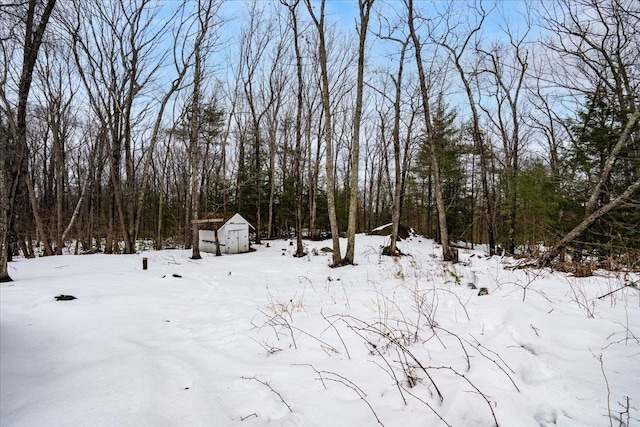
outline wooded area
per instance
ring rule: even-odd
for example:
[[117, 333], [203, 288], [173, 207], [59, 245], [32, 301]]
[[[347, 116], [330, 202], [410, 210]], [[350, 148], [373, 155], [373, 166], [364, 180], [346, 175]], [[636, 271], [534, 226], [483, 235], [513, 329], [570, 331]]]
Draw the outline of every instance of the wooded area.
[[[162, 1], [148, 0], [14, 0], [0, 4], [0, 182], [1, 280], [10, 280], [6, 261], [19, 252], [28, 257], [99, 250], [109, 253], [133, 253], [144, 240], [158, 248], [184, 246], [198, 256], [197, 219], [208, 212], [238, 211], [257, 228], [256, 240], [297, 236], [297, 256], [304, 255], [302, 237], [333, 237], [333, 266], [357, 262], [353, 235], [386, 223], [403, 224], [442, 243], [444, 260], [455, 260], [455, 245], [487, 245], [488, 254], [528, 255], [547, 265], [568, 253], [574, 259], [638, 269], [640, 262], [640, 4], [635, 0], [562, 0], [530, 2], [447, 1], [437, 2], [362, 0], [343, 2], [300, 0], [225, 2], [221, 0]], [[384, 253], [396, 254], [399, 250], [395, 234]], [[338, 238], [348, 237], [344, 257]]]

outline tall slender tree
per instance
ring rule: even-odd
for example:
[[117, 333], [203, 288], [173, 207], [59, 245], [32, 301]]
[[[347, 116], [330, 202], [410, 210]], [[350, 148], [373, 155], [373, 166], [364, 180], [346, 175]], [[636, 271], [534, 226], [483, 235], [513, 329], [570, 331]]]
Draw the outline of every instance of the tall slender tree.
[[244, 138], [253, 142], [253, 179], [255, 207], [256, 233], [256, 244], [260, 244], [263, 225], [262, 214], [263, 192], [263, 146], [262, 129], [265, 118], [277, 99], [275, 90], [271, 85], [262, 86], [264, 79], [271, 80], [276, 72], [278, 64], [275, 58], [271, 64], [268, 75], [262, 73], [264, 63], [268, 60], [267, 53], [275, 32], [275, 22], [264, 21], [261, 16], [264, 12], [259, 2], [253, 1], [250, 7], [248, 23], [242, 30], [241, 41], [241, 52], [242, 72], [241, 76], [245, 99], [249, 112], [250, 119], [249, 136]]
[[332, 238], [333, 254], [332, 252], [333, 266], [339, 266], [342, 260], [341, 257], [338, 226], [337, 221], [335, 198], [334, 148], [333, 133], [333, 123], [332, 108], [330, 92], [327, 49], [325, 37], [326, 33], [325, 12], [325, 8], [326, 0], [321, 0], [319, 13], [314, 12], [312, 4], [310, 0], [304, 0], [310, 15], [318, 33], [318, 59], [320, 67], [321, 83], [321, 97], [324, 117], [323, 128], [323, 132], [325, 143], [325, 169], [327, 177], [327, 198], [329, 222]]
[[[18, 14], [24, 16], [24, 39], [19, 42], [22, 49], [22, 65], [17, 90], [17, 104], [14, 111], [3, 88], [0, 93], [2, 105], [0, 110], [5, 117], [8, 132], [4, 132], [0, 150], [0, 209], [0, 282], [11, 281], [7, 266], [7, 262], [9, 254], [9, 233], [12, 227], [16, 197], [21, 180], [25, 172], [27, 153], [27, 106], [35, 67], [48, 24], [57, 0], [49, 0], [45, 2], [37, 0], [29, 0], [26, 4], [26, 10], [17, 10]], [[13, 169], [9, 170], [7, 163], [11, 156]], [[17, 4], [15, 8], [24, 8], [23, 4]], [[6, 74], [3, 78], [3, 87], [6, 80]], [[3, 21], [6, 19], [0, 15]]]
[[359, 20], [357, 29], [359, 38], [358, 49], [356, 91], [356, 96], [354, 108], [351, 144], [351, 166], [348, 222], [347, 235], [347, 246], [345, 256], [340, 263], [344, 265], [354, 263], [355, 253], [355, 236], [357, 228], [358, 195], [359, 183], [360, 147], [360, 138], [363, 108], [364, 76], [366, 49], [366, 41], [371, 11], [375, 0], [358, 0]]
[[302, 215], [303, 193], [303, 152], [302, 147], [303, 105], [304, 101], [303, 97], [304, 87], [302, 53], [300, 47], [300, 34], [298, 20], [297, 9], [299, 5], [299, 0], [295, 0], [289, 3], [285, 0], [281, 0], [281, 3], [288, 8], [290, 19], [289, 24], [291, 28], [293, 35], [294, 50], [296, 62], [296, 101], [295, 134], [294, 169], [295, 189], [295, 207], [296, 251], [295, 256], [300, 257], [304, 256], [304, 249], [302, 241]]
[[214, 16], [219, 4], [216, 0], [197, 0], [196, 5], [196, 10], [195, 14], [197, 33], [193, 49], [193, 72], [192, 93], [190, 102], [189, 133], [190, 184], [191, 202], [192, 236], [192, 259], [200, 259], [199, 236], [199, 227], [198, 223], [199, 215], [201, 163], [201, 151], [199, 142], [201, 127], [202, 108], [201, 101], [205, 72], [204, 68], [208, 47], [211, 45], [205, 42], [210, 28], [214, 23]]
[[422, 100], [422, 104], [426, 133], [426, 137], [428, 141], [431, 158], [434, 190], [438, 215], [438, 220], [440, 236], [440, 241], [443, 251], [443, 260], [448, 261], [453, 261], [457, 260], [457, 251], [450, 246], [446, 215], [446, 210], [444, 202], [436, 146], [432, 133], [432, 123], [430, 107], [430, 98], [427, 83], [427, 78], [422, 57], [422, 51], [423, 45], [416, 30], [416, 19], [413, 0], [406, 0], [408, 12], [408, 25], [415, 52], [415, 56]]
[[[483, 203], [483, 212], [486, 224], [489, 252], [490, 256], [496, 253], [496, 219], [494, 198], [491, 191], [489, 179], [491, 152], [482, 129], [479, 104], [474, 93], [473, 80], [476, 73], [466, 70], [463, 64], [463, 57], [466, 53], [469, 46], [473, 47], [476, 38], [479, 34], [489, 12], [480, 4], [476, 11], [476, 22], [464, 35], [458, 36], [453, 30], [459, 27], [454, 23], [447, 23], [447, 30], [442, 38], [435, 40], [449, 53], [449, 58], [458, 73], [466, 95], [471, 113], [471, 123], [472, 135], [475, 147], [480, 163], [480, 175]], [[458, 6], [456, 2], [451, 2], [449, 8]], [[456, 42], [457, 37], [461, 38]]]

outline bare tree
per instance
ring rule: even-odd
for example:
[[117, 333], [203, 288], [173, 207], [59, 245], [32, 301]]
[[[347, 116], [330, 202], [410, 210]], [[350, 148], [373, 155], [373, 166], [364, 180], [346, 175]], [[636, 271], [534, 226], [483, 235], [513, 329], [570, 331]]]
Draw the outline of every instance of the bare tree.
[[[321, 86], [319, 81], [315, 81], [308, 85], [305, 91], [304, 102], [304, 113], [305, 119], [304, 138], [307, 150], [306, 159], [308, 166], [307, 174], [309, 179], [307, 179], [309, 214], [309, 227], [311, 235], [316, 238], [318, 237], [316, 224], [317, 214], [318, 181], [319, 177], [321, 160], [323, 156], [322, 139], [318, 136], [315, 141], [315, 151], [314, 148], [312, 133], [315, 123], [314, 119], [317, 117], [317, 124], [320, 129], [322, 126], [322, 116], [317, 113], [322, 104], [319, 101], [318, 91], [321, 91]], [[321, 135], [321, 130], [319, 129], [316, 135]], [[311, 76], [307, 80], [313, 80]]]
[[242, 64], [241, 73], [242, 83], [251, 121], [250, 129], [253, 146], [253, 156], [254, 168], [253, 182], [255, 194], [256, 226], [256, 244], [260, 244], [262, 227], [262, 180], [263, 176], [262, 147], [262, 140], [261, 129], [263, 120], [277, 100], [275, 88], [270, 85], [266, 88], [260, 87], [261, 77], [272, 81], [277, 69], [277, 57], [272, 61], [268, 76], [261, 75], [263, 61], [266, 61], [265, 55], [274, 35], [274, 23], [263, 20], [260, 15], [265, 12], [259, 8], [259, 2], [253, 1], [249, 13], [249, 20], [242, 30], [240, 60]]
[[319, 36], [318, 45], [318, 59], [320, 67], [321, 81], [321, 96], [324, 116], [323, 131], [325, 143], [325, 167], [327, 178], [327, 193], [328, 211], [333, 247], [333, 266], [338, 266], [341, 262], [341, 256], [335, 202], [334, 156], [332, 115], [329, 80], [327, 49], [325, 39], [326, 32], [325, 23], [325, 0], [321, 0], [319, 13], [314, 12], [313, 7], [310, 0], [304, 0]]
[[[404, 154], [401, 150], [401, 138], [400, 134], [401, 120], [401, 112], [403, 73], [406, 50], [410, 39], [407, 38], [403, 40], [398, 40], [401, 46], [396, 77], [392, 77], [395, 88], [395, 96], [393, 102], [394, 118], [392, 135], [394, 159], [394, 193], [393, 198], [392, 221], [393, 225], [389, 250], [392, 255], [398, 253], [397, 244], [402, 204], [401, 202], [402, 198], [404, 181], [403, 172], [408, 169], [408, 145], [411, 138], [411, 124], [409, 127], [404, 148]], [[410, 122], [413, 122], [413, 114]]]
[[304, 256], [304, 248], [302, 242], [302, 224], [303, 182], [303, 163], [302, 136], [303, 105], [304, 101], [303, 97], [304, 87], [302, 54], [300, 47], [300, 34], [298, 23], [297, 9], [299, 5], [299, 0], [295, 0], [289, 3], [285, 0], [281, 0], [282, 4], [287, 7], [290, 17], [290, 25], [292, 31], [296, 64], [296, 101], [295, 134], [294, 169], [295, 189], [295, 207], [296, 251], [295, 256], [300, 257]]
[[504, 156], [504, 164], [506, 171], [505, 182], [507, 205], [508, 228], [505, 253], [512, 256], [515, 252], [516, 218], [518, 197], [517, 184], [520, 157], [523, 143], [523, 131], [522, 120], [527, 115], [523, 111], [523, 94], [525, 90], [524, 84], [529, 65], [529, 53], [525, 45], [530, 26], [520, 37], [514, 33], [507, 22], [505, 31], [508, 37], [508, 45], [495, 44], [490, 51], [481, 51], [488, 61], [485, 71], [490, 75], [493, 95], [496, 111], [481, 106], [485, 112], [488, 119], [495, 127], [503, 144]]
[[189, 134], [189, 152], [191, 184], [190, 183], [192, 230], [192, 259], [200, 259], [199, 240], [199, 228], [197, 220], [199, 219], [200, 181], [201, 156], [200, 154], [199, 139], [201, 127], [201, 96], [204, 74], [204, 65], [210, 44], [205, 42], [208, 33], [214, 22], [214, 16], [221, 3], [216, 0], [198, 0], [196, 7], [195, 18], [197, 22], [196, 26], [197, 30], [193, 50], [193, 77], [192, 96], [190, 101]]
[[[454, 30], [458, 25], [446, 21], [447, 26], [444, 32], [444, 37], [437, 41], [447, 52], [458, 73], [466, 94], [471, 112], [473, 140], [480, 160], [480, 171], [484, 214], [487, 225], [487, 232], [489, 251], [490, 256], [495, 254], [496, 242], [495, 238], [496, 220], [495, 207], [489, 184], [490, 155], [491, 153], [482, 131], [478, 102], [474, 93], [472, 82], [475, 76], [474, 72], [465, 70], [463, 63], [463, 57], [469, 46], [478, 35], [489, 12], [479, 5], [476, 24], [470, 28], [466, 35], [462, 35], [461, 40], [455, 40], [458, 36]], [[458, 7], [457, 3], [451, 2], [449, 7]]]
[[440, 235], [440, 240], [443, 250], [443, 259], [446, 261], [457, 261], [457, 251], [450, 247], [446, 215], [446, 210], [443, 197], [438, 160], [434, 138], [432, 136], [432, 128], [430, 107], [429, 90], [427, 84], [427, 76], [424, 69], [422, 54], [423, 43], [421, 42], [416, 29], [416, 19], [413, 0], [404, 0], [408, 10], [408, 23], [410, 34], [414, 47], [421, 93], [423, 104], [422, 105], [426, 130], [426, 135], [431, 156], [432, 169], [434, 189], [438, 214], [438, 218]]
[[[399, 46], [397, 71], [388, 75], [393, 87], [393, 94], [388, 94], [383, 84], [383, 90], [377, 90], [382, 98], [381, 103], [385, 104], [390, 101], [392, 112], [391, 139], [393, 146], [393, 162], [394, 176], [392, 181], [390, 173], [386, 146], [383, 151], [385, 159], [385, 170], [388, 177], [389, 185], [393, 187], [391, 216], [392, 220], [392, 229], [389, 246], [385, 248], [383, 253], [390, 255], [400, 254], [397, 245], [405, 181], [409, 169], [410, 157], [410, 149], [413, 124], [417, 111], [412, 109], [407, 125], [407, 134], [404, 142], [402, 141], [401, 130], [403, 119], [403, 105], [405, 101], [403, 97], [405, 89], [404, 72], [407, 51], [411, 39], [409, 35], [394, 35], [400, 25], [394, 22], [390, 22], [386, 16], [381, 16], [382, 24], [386, 33], [377, 35], [382, 40], [391, 42]], [[386, 134], [387, 127], [385, 113], [380, 111], [379, 123], [381, 138], [385, 142], [388, 138]]]
[[168, 172], [169, 152], [169, 148], [171, 144], [172, 132], [165, 132], [165, 138], [164, 155], [160, 156], [163, 159], [160, 168], [160, 172], [158, 184], [159, 191], [158, 210], [156, 228], [155, 249], [160, 251], [163, 247], [162, 236], [163, 238], [164, 213], [166, 193], [168, 193]]
[[[182, 3], [175, 11], [174, 17], [178, 19], [178, 25], [173, 31], [174, 46], [173, 59], [173, 64], [175, 71], [174, 77], [171, 84], [161, 96], [158, 109], [149, 142], [142, 172], [142, 180], [138, 195], [135, 233], [136, 239], [139, 233], [141, 219], [144, 206], [144, 199], [156, 145], [160, 134], [165, 111], [167, 106], [176, 93], [183, 89], [185, 77], [190, 69], [195, 68], [194, 63], [202, 59], [202, 52], [206, 37], [210, 28], [220, 24], [216, 18], [222, 3], [218, 1], [198, 1], [195, 7], [195, 11], [184, 17], [186, 3]], [[193, 88], [195, 93], [197, 80], [195, 76], [199, 73], [194, 71]], [[191, 30], [192, 21], [197, 21], [195, 33]], [[167, 168], [163, 167], [163, 172]]]
[[[285, 54], [285, 46], [288, 42], [284, 34], [277, 32], [278, 41], [276, 42], [272, 52], [270, 73], [264, 91], [267, 91], [273, 99], [270, 108], [267, 112], [267, 128], [269, 145], [269, 179], [268, 183], [269, 191], [267, 233], [268, 238], [273, 238], [274, 214], [274, 206], [277, 188], [276, 175], [276, 156], [279, 149], [286, 153], [288, 149], [286, 145], [287, 141], [286, 137], [281, 138], [283, 142], [281, 147], [278, 146], [279, 133], [279, 129], [282, 123], [286, 121], [281, 118], [281, 110], [285, 100], [284, 96], [285, 88], [288, 78], [285, 68], [282, 62]], [[284, 172], [289, 165], [283, 162], [283, 187], [286, 183]]]
[[[11, 280], [7, 267], [7, 262], [9, 251], [9, 243], [8, 239], [14, 213], [14, 206], [21, 176], [24, 170], [23, 163], [27, 156], [26, 132], [27, 128], [27, 105], [35, 66], [48, 23], [57, 0], [48, 0], [43, 4], [37, 0], [28, 0], [24, 16], [24, 40], [20, 40], [22, 51], [22, 63], [20, 76], [17, 89], [17, 104], [14, 109], [9, 102], [4, 87], [7, 77], [6, 73], [2, 77], [0, 100], [2, 104], [2, 113], [6, 118], [8, 133], [4, 135], [0, 152], [2, 154], [0, 184], [0, 236], [1, 240], [0, 257], [0, 282], [6, 282]], [[8, 172], [6, 163], [10, 155], [13, 157], [14, 169]], [[3, 47], [3, 58], [8, 60], [7, 53]], [[3, 21], [10, 22], [5, 16], [0, 15]], [[21, 8], [22, 4], [15, 7]]]
[[72, 82], [72, 64], [62, 58], [70, 53], [68, 47], [61, 44], [49, 44], [44, 46], [44, 57], [37, 69], [38, 79], [41, 84], [42, 102], [52, 141], [49, 177], [53, 179], [53, 183], [44, 184], [45, 189], [50, 188], [55, 194], [55, 206], [54, 243], [56, 256], [62, 254], [64, 228], [64, 196], [67, 191], [67, 148], [76, 116], [73, 112], [73, 102], [77, 89]]
[[[199, 247], [199, 227], [197, 222], [199, 218], [200, 182], [199, 178], [200, 174], [200, 151], [199, 142], [201, 106], [200, 102], [203, 74], [203, 62], [201, 44], [197, 43], [194, 49], [195, 58], [194, 63], [192, 94], [189, 107], [190, 112], [188, 129], [188, 148], [190, 171], [190, 187], [192, 230], [191, 244], [192, 250], [192, 254], [191, 259], [201, 259]], [[201, 15], [201, 5], [199, 1], [197, 7], [198, 9], [197, 18], [200, 35], [206, 33], [208, 18], [205, 11], [205, 17]]]
[[[135, 251], [136, 223], [136, 181], [137, 149], [140, 142], [136, 139], [141, 133], [151, 106], [149, 94], [152, 83], [165, 63], [168, 51], [157, 55], [157, 49], [167, 35], [171, 20], [161, 21], [155, 19], [160, 9], [149, 0], [140, 0], [135, 2], [116, 1], [112, 2], [89, 1], [76, 3], [66, 20], [66, 26], [71, 36], [75, 62], [92, 111], [108, 134], [109, 150], [110, 188], [112, 195], [113, 213], [109, 219], [111, 231], [117, 220], [120, 239], [114, 233], [108, 233], [105, 252], [118, 251], [116, 240], [124, 240], [126, 254]], [[124, 169], [124, 183], [121, 174]]]
[[364, 79], [364, 75], [366, 48], [366, 39], [371, 11], [375, 0], [358, 0], [359, 20], [358, 34], [359, 38], [358, 49], [356, 91], [356, 95], [353, 118], [353, 129], [351, 145], [351, 165], [350, 184], [349, 207], [347, 237], [347, 247], [345, 256], [341, 262], [342, 265], [353, 264], [355, 251], [355, 236], [357, 225], [358, 195], [359, 183], [360, 145], [360, 139], [363, 105]]

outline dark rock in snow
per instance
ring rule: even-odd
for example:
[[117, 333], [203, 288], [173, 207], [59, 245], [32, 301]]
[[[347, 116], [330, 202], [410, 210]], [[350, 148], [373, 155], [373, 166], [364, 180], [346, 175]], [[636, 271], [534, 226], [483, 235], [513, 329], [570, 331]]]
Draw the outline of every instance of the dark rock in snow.
[[[372, 230], [369, 234], [372, 235], [379, 235], [384, 236], [391, 235], [392, 231], [392, 224], [386, 224], [386, 225], [378, 227]], [[407, 239], [410, 235], [410, 229], [402, 224], [399, 224], [398, 233], [398, 237], [402, 239]]]

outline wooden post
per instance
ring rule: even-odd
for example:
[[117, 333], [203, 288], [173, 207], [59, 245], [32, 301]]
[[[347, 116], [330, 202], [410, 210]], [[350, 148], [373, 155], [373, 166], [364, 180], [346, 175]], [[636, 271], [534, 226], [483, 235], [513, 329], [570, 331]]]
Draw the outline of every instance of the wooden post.
[[148, 259], [147, 257], [143, 257], [142, 262], [143, 270], [147, 270], [148, 264]]

